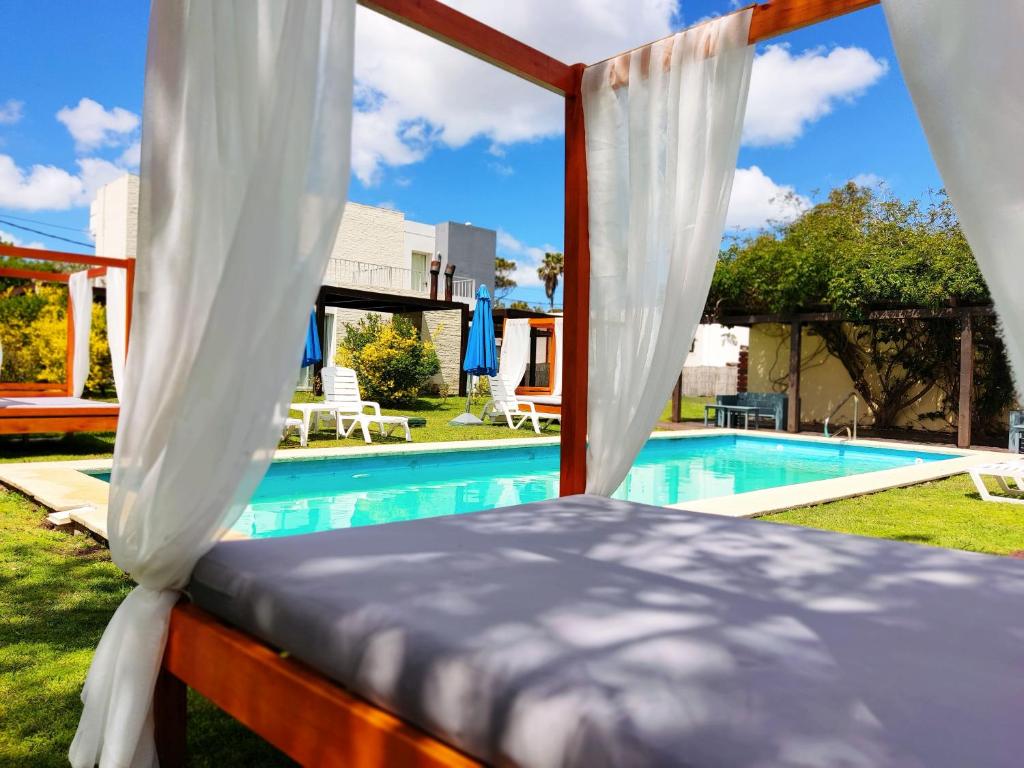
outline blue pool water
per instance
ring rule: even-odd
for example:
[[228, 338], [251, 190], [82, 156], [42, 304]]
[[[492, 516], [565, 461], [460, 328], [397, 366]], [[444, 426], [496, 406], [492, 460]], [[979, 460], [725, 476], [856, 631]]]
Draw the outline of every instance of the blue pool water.
[[[558, 494], [558, 445], [363, 457], [282, 461], [273, 463], [234, 529], [251, 537], [283, 536], [469, 512], [553, 498]], [[615, 497], [644, 503], [664, 505], [948, 459], [952, 455], [794, 440], [726, 435], [649, 440]]]

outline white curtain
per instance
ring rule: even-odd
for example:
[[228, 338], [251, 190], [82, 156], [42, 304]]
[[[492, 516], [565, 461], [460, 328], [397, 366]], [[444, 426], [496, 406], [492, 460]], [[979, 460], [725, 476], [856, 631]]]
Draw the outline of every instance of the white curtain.
[[123, 400], [123, 388], [127, 335], [127, 271], [119, 268], [108, 268], [106, 272], [106, 314], [108, 343], [115, 389], [119, 400]]
[[513, 389], [518, 386], [524, 375], [529, 364], [530, 342], [530, 328], [528, 319], [507, 319], [504, 323], [499, 362], [499, 374], [506, 383]]
[[562, 393], [562, 361], [563, 357], [562, 353], [563, 343], [563, 318], [559, 317], [554, 320], [554, 338], [555, 356], [554, 354], [555, 375], [552, 395], [560, 397]]
[[73, 397], [81, 397], [89, 373], [93, 291], [91, 281], [86, 270], [70, 274], [68, 283], [69, 293], [69, 310], [72, 314], [73, 326], [73, 341], [74, 347], [72, 371], [67, 373], [71, 377]]
[[753, 58], [753, 47], [747, 44], [750, 11], [714, 20], [643, 48], [588, 68], [583, 80], [589, 197], [589, 227], [591, 252], [587, 493], [609, 495], [619, 486], [650, 433], [680, 371], [703, 309], [720, 246], [735, 168]]
[[347, 188], [351, 125], [354, 0], [285, 3], [274, 0], [156, 0], [152, 5], [144, 100], [139, 245], [131, 354], [124, 373], [128, 397], [121, 408], [109, 502], [108, 527], [112, 558], [140, 584], [119, 607], [102, 637], [83, 690], [84, 711], [69, 756], [75, 766], [154, 766], [151, 699], [172, 608], [195, 563], [239, 516], [268, 465], [281, 432], [280, 414], [291, 395], [311, 306], [337, 233]]
[[1024, 399], [1024, 303], [1019, 295], [1024, 234], [1024, 91], [1019, 82], [1024, 70], [1024, 4], [1017, 0], [884, 0], [883, 5], [900, 66], [928, 140], [929, 146], [965, 235], [988, 285], [1001, 326], [1006, 349], [1016, 379], [1018, 396]]

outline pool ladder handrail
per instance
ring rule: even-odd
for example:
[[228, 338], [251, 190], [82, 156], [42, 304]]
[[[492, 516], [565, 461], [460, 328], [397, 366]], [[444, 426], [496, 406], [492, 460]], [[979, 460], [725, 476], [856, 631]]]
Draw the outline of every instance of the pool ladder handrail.
[[[857, 440], [858, 407], [859, 399], [855, 391], [851, 391], [832, 411], [825, 420], [824, 425], [824, 435], [826, 438], [835, 437], [840, 437], [844, 429], [851, 440]], [[835, 435], [831, 435], [829, 431], [829, 425], [831, 418], [852, 398], [853, 400], [853, 417], [852, 426], [846, 425], [840, 428]]]

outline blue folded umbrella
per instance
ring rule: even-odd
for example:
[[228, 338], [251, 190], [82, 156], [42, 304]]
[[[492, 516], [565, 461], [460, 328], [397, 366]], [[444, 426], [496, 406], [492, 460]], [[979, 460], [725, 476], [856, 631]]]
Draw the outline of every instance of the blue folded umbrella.
[[[477, 291], [473, 319], [469, 332], [465, 357], [463, 361], [463, 371], [472, 376], [492, 376], [497, 375], [499, 367], [496, 345], [490, 295], [485, 285], [481, 285]], [[466, 411], [451, 421], [451, 425], [479, 425], [483, 423], [480, 419], [470, 413], [472, 387], [467, 387], [467, 396]]]
[[469, 332], [466, 353], [463, 363], [463, 370], [468, 374], [475, 376], [495, 376], [498, 371], [498, 361], [490, 296], [486, 286], [481, 284], [477, 292], [473, 319]]
[[301, 367], [306, 367], [321, 362], [322, 358], [322, 350], [316, 320], [316, 314], [315, 310], [311, 312], [302, 359]]

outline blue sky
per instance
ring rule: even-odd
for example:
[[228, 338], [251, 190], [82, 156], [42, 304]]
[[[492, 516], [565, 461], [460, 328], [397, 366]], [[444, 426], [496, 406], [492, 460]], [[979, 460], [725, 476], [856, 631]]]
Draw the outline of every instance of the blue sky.
[[[545, 249], [562, 250], [562, 165], [561, 106], [558, 98], [360, 10], [357, 55], [358, 106], [353, 151], [352, 201], [395, 207], [419, 222], [464, 221], [499, 230], [499, 252], [518, 261], [521, 286], [512, 296], [538, 304], [545, 300], [533, 269]], [[5, 0], [3, 17], [18, 34], [7, 35], [0, 49], [0, 232], [23, 243], [83, 252], [91, 250], [13, 227], [36, 228], [88, 244], [88, 201], [96, 185], [136, 165], [149, 4], [136, 0], [56, 1]], [[821, 193], [849, 179], [882, 180], [896, 196], [920, 196], [941, 185], [897, 66], [880, 8], [873, 8], [786, 36], [774, 50], [760, 45], [730, 219], [733, 231], [752, 232], [767, 219], [791, 216]], [[567, 61], [592, 61], [644, 42], [713, 14], [730, 11], [732, 0], [634, 0], [602, 4], [583, 0], [502, 2], [461, 0], [452, 4]], [[796, 209], [779, 203], [787, 190], [797, 194]]]

